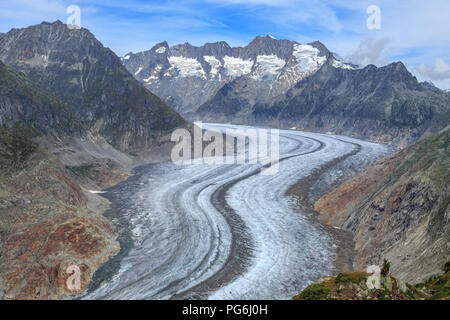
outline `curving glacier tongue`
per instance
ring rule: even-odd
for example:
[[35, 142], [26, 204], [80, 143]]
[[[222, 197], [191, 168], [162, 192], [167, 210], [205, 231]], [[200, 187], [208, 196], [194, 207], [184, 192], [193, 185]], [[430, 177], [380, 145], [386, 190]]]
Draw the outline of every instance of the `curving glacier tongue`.
[[[187, 165], [178, 165], [168, 162], [148, 166], [139, 170], [133, 182], [122, 184], [110, 191], [131, 205], [123, 206], [120, 213], [131, 227], [134, 246], [122, 260], [119, 272], [109, 281], [86, 297], [90, 299], [158, 299], [181, 298], [242, 299], [289, 299], [318, 277], [328, 274], [333, 270], [335, 256], [333, 240], [321, 226], [313, 223], [291, 203], [291, 199], [285, 195], [288, 188], [300, 179], [309, 176], [312, 171], [337, 158], [357, 152], [346, 160], [362, 166], [387, 152], [387, 147], [350, 138], [280, 129], [280, 158], [278, 174], [272, 175], [260, 175], [261, 164], [209, 165], [198, 163]], [[204, 128], [220, 131], [239, 126], [208, 124]]]

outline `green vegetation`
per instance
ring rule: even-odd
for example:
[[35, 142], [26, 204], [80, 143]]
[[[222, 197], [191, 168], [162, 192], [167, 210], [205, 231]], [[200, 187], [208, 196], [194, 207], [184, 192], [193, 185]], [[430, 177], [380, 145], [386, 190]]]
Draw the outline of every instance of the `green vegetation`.
[[416, 287], [421, 289], [425, 291], [430, 294], [429, 299], [435, 300], [446, 299], [446, 300], [450, 299], [450, 260], [443, 266], [444, 274], [432, 277], [425, 282], [421, 284], [416, 285]]
[[315, 283], [309, 286], [298, 295], [294, 297], [294, 300], [320, 300], [327, 299], [328, 295], [329, 295], [330, 289], [324, 287], [322, 283]]
[[384, 258], [383, 265], [381, 270], [381, 274], [384, 276], [388, 276], [390, 268], [390, 264], [391, 265], [389, 261], [385, 259]]
[[0, 128], [0, 169], [20, 169], [24, 167], [25, 162], [37, 149], [38, 145], [30, 139], [30, 131], [25, 129], [16, 127], [17, 128]]
[[364, 272], [346, 272], [338, 274], [335, 279], [335, 283], [353, 283], [358, 284], [362, 282], [367, 280], [367, 274]]
[[389, 276], [380, 275], [380, 289], [367, 287], [367, 280], [370, 275], [364, 272], [344, 272], [335, 277], [328, 277], [322, 278], [305, 289], [298, 295], [293, 298], [296, 300], [413, 300], [436, 299], [446, 299], [450, 298], [449, 289], [449, 274], [433, 278], [425, 284], [415, 287], [399, 279]]

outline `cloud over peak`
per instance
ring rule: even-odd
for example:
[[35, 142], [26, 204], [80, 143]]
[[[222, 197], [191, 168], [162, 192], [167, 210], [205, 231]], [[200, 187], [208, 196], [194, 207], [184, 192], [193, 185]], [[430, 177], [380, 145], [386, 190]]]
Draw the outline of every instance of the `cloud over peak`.
[[365, 37], [359, 44], [357, 48], [351, 53], [346, 57], [347, 60], [361, 67], [364, 67], [370, 64], [381, 66], [385, 65], [389, 63], [389, 59], [383, 55], [383, 51], [385, 50], [388, 45], [390, 41], [388, 38], [379, 38]]
[[416, 69], [419, 74], [424, 77], [429, 78], [432, 80], [443, 80], [450, 79], [450, 65], [447, 64], [444, 60], [440, 58], [436, 58], [434, 63], [432, 65], [428, 66], [422, 63]]

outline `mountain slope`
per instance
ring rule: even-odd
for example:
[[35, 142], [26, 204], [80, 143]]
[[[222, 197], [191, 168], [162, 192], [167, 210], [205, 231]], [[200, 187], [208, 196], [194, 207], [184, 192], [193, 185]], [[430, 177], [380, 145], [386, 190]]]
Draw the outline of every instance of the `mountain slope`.
[[265, 104], [248, 105], [242, 103], [240, 90], [224, 86], [215, 97], [198, 109], [197, 114], [202, 118], [208, 120], [218, 117], [223, 121], [240, 122], [288, 127], [295, 127], [318, 132], [330, 132], [374, 140], [380, 142], [394, 143], [403, 146], [410, 144], [425, 136], [437, 132], [450, 124], [450, 98], [442, 92], [430, 89], [420, 84], [407, 70], [402, 63], [394, 63], [379, 69], [372, 65], [362, 69], [352, 70], [336, 68], [326, 63], [314, 74], [302, 80], [286, 93]]
[[53, 23], [44, 23], [22, 29], [13, 29], [0, 39], [0, 58], [5, 64], [13, 66], [26, 73], [35, 84], [51, 92], [68, 104], [68, 108], [86, 122], [89, 128], [97, 132], [111, 144], [122, 150], [138, 150], [147, 149], [158, 142], [161, 132], [167, 132], [176, 127], [186, 125], [185, 121], [175, 112], [170, 109], [157, 97], [141, 86], [126, 70], [119, 59], [112, 51], [105, 47], [86, 29], [70, 29], [58, 20]]
[[69, 110], [67, 105], [48, 92], [39, 88], [32, 83], [25, 74], [5, 65], [0, 60], [0, 126], [4, 126], [13, 127], [17, 125], [31, 129], [35, 129], [37, 134], [41, 134], [63, 136], [80, 136], [83, 129], [83, 125], [81, 119]]
[[393, 275], [412, 283], [418, 283], [439, 272], [442, 265], [450, 259], [450, 249], [448, 241], [450, 237], [450, 211], [449, 207], [450, 197], [449, 183], [450, 179], [450, 131], [447, 130], [375, 163], [347, 181], [315, 203], [315, 210], [319, 212], [319, 220], [323, 222], [352, 232], [355, 243], [356, 255], [353, 265], [356, 270], [363, 270], [371, 264], [380, 265], [384, 257], [391, 261], [391, 271]]
[[193, 46], [188, 43], [169, 47], [166, 41], [156, 45], [150, 50], [134, 54], [127, 54], [123, 59], [125, 66], [144, 85], [164, 100], [176, 110], [189, 117], [195, 118], [195, 112], [200, 105], [206, 102], [214, 96], [218, 90], [225, 86], [234, 86], [232, 81], [239, 81], [235, 88], [242, 87], [247, 88], [241, 94], [241, 99], [252, 105], [257, 102], [265, 102], [269, 99], [285, 92], [300, 80], [314, 72], [326, 61], [338, 67], [347, 68], [353, 68], [353, 66], [340, 61], [319, 42], [303, 45], [293, 41], [275, 39], [269, 36], [264, 37], [258, 36], [245, 47], [231, 47], [225, 42], [208, 43], [199, 47]]
[[[69, 110], [68, 104], [62, 102], [52, 94], [37, 86], [23, 73], [0, 62], [0, 299], [52, 299], [73, 297], [83, 292], [98, 267], [119, 250], [119, 244], [115, 240], [117, 236], [111, 223], [101, 214], [109, 206], [106, 200], [84, 191], [80, 184], [86, 184], [88, 180], [79, 181], [61, 161], [42, 146], [45, 142], [50, 144], [82, 138], [86, 125], [81, 118]], [[67, 288], [66, 281], [70, 275], [66, 268], [74, 263], [82, 270], [80, 289], [73, 292]], [[65, 149], [70, 147], [64, 143]]]
[[399, 62], [380, 68], [370, 65], [365, 68], [356, 70], [346, 70], [338, 69], [326, 64], [315, 74], [308, 78], [301, 81], [284, 96], [280, 97], [269, 104], [255, 106], [248, 121], [255, 121], [259, 123], [278, 123], [285, 126], [295, 126], [309, 130], [320, 131], [331, 131], [336, 133], [361, 137], [383, 142], [393, 142], [400, 145], [407, 145], [416, 141], [426, 134], [435, 133], [450, 124], [450, 100], [447, 95], [427, 88], [418, 83], [416, 78], [409, 73], [403, 64]]
[[[101, 214], [109, 206], [105, 199], [83, 191], [60, 161], [33, 141], [25, 128], [0, 128], [0, 299], [49, 299], [70, 298], [84, 292], [96, 269], [119, 251], [119, 246], [113, 225]], [[66, 284], [73, 271], [66, 269], [73, 264], [80, 268], [81, 284], [77, 290], [71, 291]]]

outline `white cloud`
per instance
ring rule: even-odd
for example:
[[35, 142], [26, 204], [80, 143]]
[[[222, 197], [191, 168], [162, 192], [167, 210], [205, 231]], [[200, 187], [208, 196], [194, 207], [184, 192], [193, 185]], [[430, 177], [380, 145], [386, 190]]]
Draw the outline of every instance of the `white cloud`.
[[433, 64], [429, 66], [427, 66], [423, 63], [416, 67], [417, 72], [423, 77], [428, 78], [432, 80], [443, 80], [450, 79], [450, 65], [447, 64], [443, 59], [439, 58], [437, 58]]
[[389, 63], [389, 59], [383, 55], [383, 52], [386, 48], [389, 43], [389, 38], [380, 38], [376, 39], [371, 37], [366, 37], [361, 41], [356, 49], [350, 54], [345, 59], [361, 67], [364, 67], [370, 64], [373, 64], [377, 66], [381, 66], [385, 65]]

